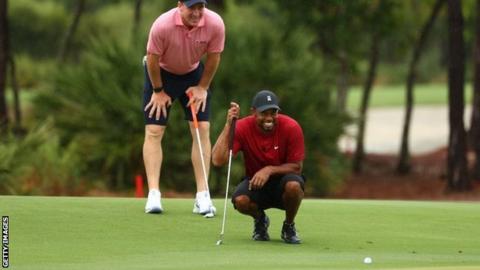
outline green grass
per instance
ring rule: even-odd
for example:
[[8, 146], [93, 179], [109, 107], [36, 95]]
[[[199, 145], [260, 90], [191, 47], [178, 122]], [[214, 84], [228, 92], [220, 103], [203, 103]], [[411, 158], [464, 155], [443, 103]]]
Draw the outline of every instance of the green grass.
[[[10, 251], [11, 269], [230, 269], [445, 269], [480, 269], [480, 203], [472, 203], [332, 200], [304, 200], [297, 219], [297, 227], [304, 242], [300, 245], [287, 245], [280, 240], [279, 233], [284, 213], [278, 210], [267, 210], [271, 220], [270, 233], [272, 240], [268, 242], [255, 242], [250, 239], [252, 224], [251, 219], [236, 212], [229, 206], [224, 246], [215, 246], [221, 228], [221, 215], [211, 220], [191, 213], [192, 200], [180, 199], [167, 199], [163, 201], [166, 212], [160, 216], [143, 214], [144, 200], [127, 198], [24, 197], [0, 196], [0, 215], [10, 215]], [[362, 262], [365, 256], [373, 257], [373, 264], [367, 265]], [[224, 200], [217, 200], [215, 204], [221, 208]]]
[[[380, 85], [374, 87], [370, 98], [370, 107], [389, 107], [404, 106], [405, 102], [405, 97], [406, 85]], [[415, 86], [414, 93], [414, 101], [415, 105], [448, 105], [448, 88], [447, 84], [437, 84], [434, 83], [430, 84], [420, 84]], [[362, 86], [355, 86], [350, 89], [347, 101], [348, 110], [357, 111], [360, 107], [363, 89]], [[472, 88], [471, 84], [467, 84], [465, 90], [466, 104], [470, 104], [472, 99]]]

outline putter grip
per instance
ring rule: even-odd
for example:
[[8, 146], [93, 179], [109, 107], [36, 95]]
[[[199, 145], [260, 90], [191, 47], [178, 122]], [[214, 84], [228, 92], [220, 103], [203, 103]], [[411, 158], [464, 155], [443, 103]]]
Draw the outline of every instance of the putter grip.
[[229, 150], [232, 150], [233, 148], [233, 144], [235, 131], [236, 123], [237, 118], [233, 118], [232, 121], [230, 128], [229, 135]]
[[[198, 129], [198, 123], [196, 114], [194, 106], [194, 103], [192, 103], [190, 107], [191, 112], [192, 116], [193, 124], [194, 124], [194, 128]], [[187, 93], [187, 97], [188, 95], [189, 99], [191, 99], [193, 95], [191, 92]]]

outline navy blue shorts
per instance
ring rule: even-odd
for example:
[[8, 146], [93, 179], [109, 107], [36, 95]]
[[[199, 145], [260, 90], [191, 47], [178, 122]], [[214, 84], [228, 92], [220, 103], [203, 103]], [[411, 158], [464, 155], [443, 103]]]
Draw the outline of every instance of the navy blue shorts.
[[276, 175], [272, 176], [262, 188], [257, 190], [250, 190], [248, 189], [250, 177], [244, 177], [235, 190], [232, 196], [232, 202], [235, 206], [234, 202], [236, 197], [243, 195], [249, 196], [250, 200], [256, 203], [259, 209], [277, 208], [285, 210], [283, 199], [284, 188], [287, 182], [291, 181], [295, 181], [300, 183], [303, 191], [304, 189], [305, 178], [303, 175], [291, 174], [284, 175]]
[[[189, 87], [198, 85], [199, 82], [203, 73], [204, 67], [201, 61], [199, 65], [195, 70], [183, 75], [177, 75], [161, 69], [161, 75], [164, 91], [172, 98], [172, 104], [178, 98], [185, 113], [185, 120], [193, 121], [190, 108], [186, 106], [189, 100], [189, 99], [185, 92]], [[161, 115], [160, 119], [157, 121], [154, 115], [151, 119], [149, 116], [149, 111], [144, 111], [145, 107], [150, 101], [153, 91], [150, 79], [145, 65], [144, 64], [145, 83], [144, 81], [143, 105], [142, 109], [144, 113], [145, 125], [151, 124], [167, 126], [167, 124], [171, 106], [167, 108], [167, 117]], [[209, 121], [210, 103], [211, 95], [210, 88], [208, 91], [206, 104], [204, 113], [200, 109], [197, 115], [198, 121]]]

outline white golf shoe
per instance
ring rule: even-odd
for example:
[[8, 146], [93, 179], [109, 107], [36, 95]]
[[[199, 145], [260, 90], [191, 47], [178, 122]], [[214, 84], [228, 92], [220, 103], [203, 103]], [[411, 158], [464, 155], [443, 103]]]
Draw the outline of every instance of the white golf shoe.
[[153, 189], [149, 191], [147, 201], [145, 207], [145, 213], [162, 213], [163, 211], [162, 205], [161, 202], [161, 194], [159, 190], [158, 190]]
[[206, 191], [202, 191], [204, 192], [197, 192], [196, 197], [193, 209], [193, 213], [195, 213], [203, 215], [209, 215], [209, 217], [213, 217], [214, 216], [216, 212], [216, 208], [214, 207], [208, 192]]

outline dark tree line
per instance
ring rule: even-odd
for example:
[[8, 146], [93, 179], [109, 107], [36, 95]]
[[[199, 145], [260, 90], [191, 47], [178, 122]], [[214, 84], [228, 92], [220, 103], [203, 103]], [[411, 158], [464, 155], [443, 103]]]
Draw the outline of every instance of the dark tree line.
[[8, 116], [6, 98], [6, 83], [8, 60], [9, 56], [8, 23], [7, 13], [8, 7], [8, 0], [0, 0], [0, 134], [6, 132], [8, 124]]
[[[414, 100], [413, 92], [417, 71], [417, 66], [425, 47], [427, 37], [443, 5], [447, 3], [448, 13], [448, 96], [449, 120], [449, 131], [447, 169], [447, 189], [453, 191], [465, 191], [471, 189], [470, 175], [467, 160], [467, 133], [463, 122], [465, 106], [464, 95], [465, 73], [465, 59], [464, 20], [462, 12], [462, 2], [455, 0], [437, 0], [433, 6], [430, 16], [422, 28], [418, 39], [415, 44], [407, 78], [405, 121], [403, 127], [402, 138], [397, 167], [397, 172], [404, 175], [410, 171], [410, 152], [408, 142], [410, 131], [410, 126]], [[469, 134], [469, 145], [474, 150], [476, 159], [472, 174], [476, 179], [480, 179], [480, 86], [480, 0], [478, 0], [476, 10], [476, 42], [474, 47], [475, 67], [473, 110]], [[361, 172], [364, 155], [364, 136], [371, 85], [375, 75], [375, 65], [378, 55], [373, 45], [370, 54], [370, 66], [363, 93], [358, 126], [357, 148], [354, 157], [352, 167], [355, 173]]]
[[473, 52], [474, 60], [474, 71], [473, 94], [472, 115], [470, 123], [469, 140], [469, 144], [475, 153], [476, 159], [474, 166], [473, 173], [473, 178], [480, 182], [480, 0], [477, 0], [476, 2], [475, 15], [476, 13], [475, 28], [475, 37], [474, 54]]

